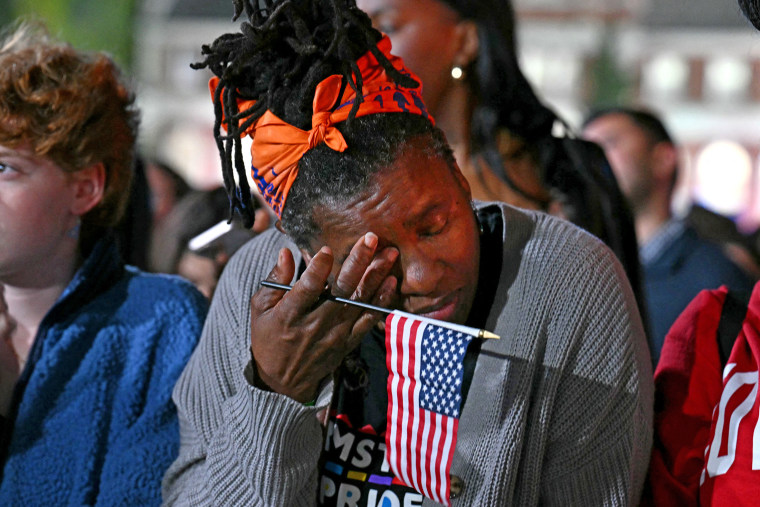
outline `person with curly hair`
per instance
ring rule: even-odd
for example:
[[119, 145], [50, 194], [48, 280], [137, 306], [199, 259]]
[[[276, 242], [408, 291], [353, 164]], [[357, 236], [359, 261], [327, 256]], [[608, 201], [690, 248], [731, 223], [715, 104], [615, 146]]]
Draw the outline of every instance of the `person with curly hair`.
[[[204, 60], [197, 65], [213, 71], [210, 87], [216, 112], [216, 134], [231, 206], [251, 219], [252, 209], [240, 136], [251, 136], [252, 175], [257, 189], [278, 217], [279, 224], [240, 247], [221, 274], [201, 340], [173, 392], [181, 423], [181, 453], [164, 476], [163, 493], [166, 505], [427, 505], [434, 502], [467, 505], [624, 505], [638, 502], [651, 444], [652, 381], [645, 336], [631, 288], [619, 260], [601, 241], [563, 219], [494, 202], [473, 202], [469, 186], [423, 98], [421, 82], [352, 0], [235, 0], [236, 14], [247, 16], [238, 33], [222, 35], [203, 49]], [[502, 340], [472, 340], [461, 362], [445, 366], [462, 372], [458, 431], [448, 472], [434, 486], [396, 473], [387, 456], [390, 360], [379, 313], [328, 299], [330, 295], [496, 332]], [[293, 285], [290, 291], [261, 287], [262, 281]]]
[[176, 410], [170, 399], [171, 389], [198, 340], [207, 309], [205, 299], [188, 283], [178, 278], [145, 274], [122, 263], [112, 231], [124, 212], [129, 193], [138, 116], [133, 94], [110, 57], [101, 53], [84, 53], [50, 37], [42, 26], [21, 23], [0, 42], [0, 365], [0, 505], [149, 505], [159, 503], [161, 474], [176, 455], [179, 437]]

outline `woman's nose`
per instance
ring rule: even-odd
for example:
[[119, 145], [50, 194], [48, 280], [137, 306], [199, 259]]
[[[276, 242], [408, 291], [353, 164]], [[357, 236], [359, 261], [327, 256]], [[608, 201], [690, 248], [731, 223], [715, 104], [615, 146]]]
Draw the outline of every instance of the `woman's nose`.
[[434, 258], [422, 251], [417, 250], [410, 252], [402, 252], [400, 257], [401, 279], [400, 290], [402, 295], [427, 295], [433, 292], [438, 285], [442, 272], [441, 268], [437, 264]]

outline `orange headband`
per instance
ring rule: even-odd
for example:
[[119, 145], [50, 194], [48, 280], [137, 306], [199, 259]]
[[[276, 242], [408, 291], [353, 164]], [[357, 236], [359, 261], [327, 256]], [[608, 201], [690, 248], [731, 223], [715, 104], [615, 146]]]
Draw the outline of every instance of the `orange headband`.
[[[281, 217], [283, 207], [298, 172], [297, 164], [305, 152], [323, 142], [335, 151], [344, 152], [347, 146], [342, 134], [333, 124], [346, 120], [356, 97], [354, 90], [348, 85], [338, 103], [342, 80], [342, 75], [331, 75], [317, 85], [313, 102], [312, 128], [308, 131], [302, 130], [282, 120], [268, 110], [242, 134], [252, 136], [252, 176], [260, 192], [277, 216]], [[370, 51], [356, 61], [363, 80], [363, 101], [358, 108], [357, 117], [377, 113], [404, 112], [422, 115], [434, 123], [433, 119], [428, 113], [421, 97], [422, 86], [412, 89], [399, 87], [390, 79]], [[421, 83], [417, 77], [405, 67], [401, 58], [391, 55], [391, 43], [386, 35], [376, 45], [396, 69]], [[255, 101], [238, 100], [238, 110], [243, 111], [253, 106]], [[212, 98], [220, 80], [216, 76], [209, 82]], [[331, 112], [336, 103], [340, 105]]]

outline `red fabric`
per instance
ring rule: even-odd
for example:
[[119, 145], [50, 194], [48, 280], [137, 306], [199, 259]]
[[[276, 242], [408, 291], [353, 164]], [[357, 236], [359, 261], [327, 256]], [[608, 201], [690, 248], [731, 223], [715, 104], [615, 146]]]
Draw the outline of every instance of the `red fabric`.
[[[340, 95], [342, 75], [331, 75], [317, 85], [313, 102], [312, 129], [305, 131], [287, 123], [268, 110], [243, 133], [252, 137], [252, 176], [261, 194], [276, 214], [280, 216], [289, 191], [297, 175], [298, 162], [305, 152], [323, 142], [336, 151], [343, 152], [347, 147], [345, 140], [334, 124], [346, 120], [356, 97], [355, 91], [348, 85]], [[375, 113], [406, 112], [423, 115], [432, 121], [421, 98], [422, 86], [412, 89], [396, 86], [370, 51], [356, 61], [363, 80], [362, 94], [364, 99], [357, 112], [357, 117]], [[405, 68], [402, 60], [390, 54], [391, 48], [390, 39], [385, 35], [376, 45], [396, 69], [421, 83], [413, 73]], [[253, 106], [255, 101], [241, 101], [237, 102], [239, 111], [243, 111]], [[209, 83], [212, 98], [221, 80], [215, 76]]]
[[[725, 378], [721, 369], [716, 334], [727, 289], [723, 287], [717, 290], [701, 292], [685, 310], [674, 324], [666, 337], [660, 360], [655, 372], [655, 387], [656, 393], [654, 445], [643, 505], [688, 505], [721, 506], [753, 505], [760, 503], [760, 470], [752, 470], [753, 444], [760, 450], [760, 428], [756, 443], [753, 434], [758, 423], [757, 371], [760, 354], [760, 283], [753, 291], [748, 313], [728, 360]], [[742, 402], [748, 409], [740, 419]], [[728, 434], [735, 435], [732, 443]]]

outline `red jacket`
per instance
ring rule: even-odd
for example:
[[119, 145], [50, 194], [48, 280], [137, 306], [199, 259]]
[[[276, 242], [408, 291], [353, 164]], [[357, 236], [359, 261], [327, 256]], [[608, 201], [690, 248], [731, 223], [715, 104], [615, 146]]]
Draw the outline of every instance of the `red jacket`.
[[[691, 302], [671, 328], [666, 338], [655, 374], [655, 440], [643, 505], [692, 505], [731, 506], [760, 504], [760, 438], [758, 384], [758, 365], [760, 357], [760, 282], [754, 288], [744, 320], [722, 373], [716, 334], [727, 289], [703, 291]], [[753, 462], [753, 448], [756, 455]]]

